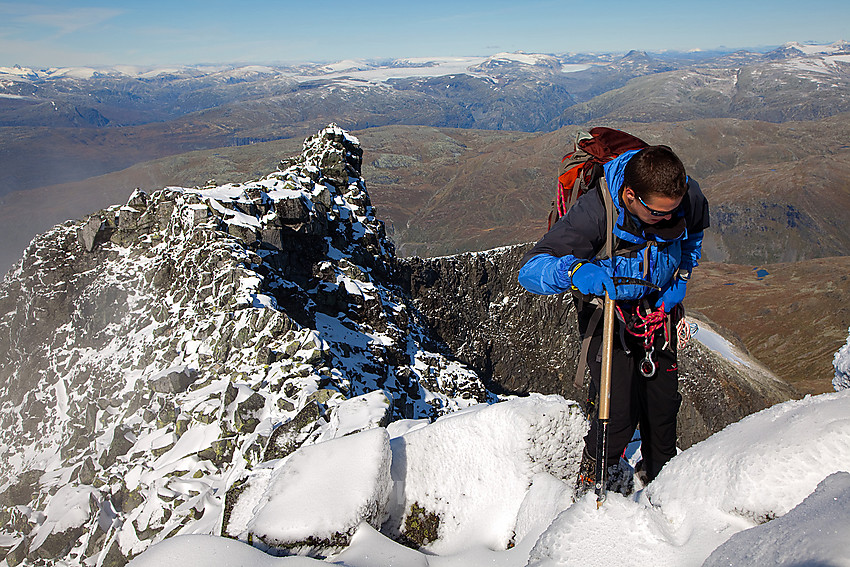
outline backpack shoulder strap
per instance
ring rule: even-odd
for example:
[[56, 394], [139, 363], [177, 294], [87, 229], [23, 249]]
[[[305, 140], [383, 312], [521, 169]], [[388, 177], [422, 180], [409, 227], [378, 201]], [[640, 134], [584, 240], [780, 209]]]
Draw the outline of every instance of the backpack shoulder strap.
[[[587, 355], [591, 338], [602, 317], [603, 311], [602, 305], [595, 303], [596, 307], [583, 337], [574, 383], [577, 388], [582, 388], [583, 384], [585, 371], [587, 364]], [[599, 178], [599, 189], [602, 193], [602, 197], [606, 211], [606, 237], [604, 249], [608, 258], [613, 258], [614, 236], [613, 231], [616, 218], [614, 203], [604, 176]]]
[[574, 381], [574, 385], [580, 389], [583, 387], [585, 371], [587, 364], [587, 358], [590, 344], [592, 337], [602, 318], [603, 312], [603, 308], [594, 301], [594, 311], [590, 319], [585, 333], [582, 338], [581, 347]]
[[614, 234], [614, 228], [618, 217], [618, 213], [604, 176], [599, 176], [594, 190], [598, 191], [599, 198], [605, 211], [605, 240], [595, 254], [594, 260], [603, 260], [613, 257], [614, 251], [619, 249], [620, 241]]
[[604, 176], [600, 177], [600, 188], [605, 206], [606, 212], [606, 234], [605, 251], [608, 258], [613, 258], [613, 253], [614, 227], [616, 220], [614, 203]]

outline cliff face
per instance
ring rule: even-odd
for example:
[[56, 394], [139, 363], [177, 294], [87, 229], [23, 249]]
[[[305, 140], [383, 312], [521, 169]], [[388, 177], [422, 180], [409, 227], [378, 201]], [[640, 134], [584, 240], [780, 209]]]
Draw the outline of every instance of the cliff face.
[[[569, 295], [539, 296], [526, 292], [516, 281], [520, 260], [530, 246], [522, 245], [485, 252], [430, 259], [413, 258], [402, 261], [405, 286], [418, 310], [423, 314], [429, 326], [459, 360], [474, 369], [491, 390], [522, 394], [530, 392], [556, 393], [578, 401], [586, 400], [587, 379], [581, 391], [573, 385], [580, 346], [574, 305]], [[685, 448], [749, 414], [794, 396], [793, 389], [753, 361], [746, 366], [731, 362], [693, 339], [680, 355], [680, 388], [683, 398], [679, 427], [680, 446]]]

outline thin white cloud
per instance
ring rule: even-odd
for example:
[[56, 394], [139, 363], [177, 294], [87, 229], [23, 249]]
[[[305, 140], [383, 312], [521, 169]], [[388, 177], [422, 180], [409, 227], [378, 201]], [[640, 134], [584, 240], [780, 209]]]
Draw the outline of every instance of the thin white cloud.
[[76, 32], [83, 29], [101, 24], [122, 14], [123, 10], [113, 8], [80, 6], [64, 8], [27, 3], [11, 2], [0, 2], [0, 31], [5, 31], [4, 35], [8, 35], [9, 31], [14, 30], [21, 32], [31, 31], [35, 28], [47, 35], [60, 36]]

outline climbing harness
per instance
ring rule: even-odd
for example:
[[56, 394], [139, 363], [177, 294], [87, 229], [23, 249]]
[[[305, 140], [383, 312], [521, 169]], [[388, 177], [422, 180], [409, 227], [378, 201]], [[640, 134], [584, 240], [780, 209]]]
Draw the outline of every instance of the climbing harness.
[[663, 305], [654, 310], [647, 309], [643, 313], [640, 307], [635, 308], [634, 316], [627, 319], [621, 308], [617, 306], [619, 318], [626, 323], [625, 328], [632, 335], [638, 338], [642, 338], [644, 342], [645, 358], [639, 362], [639, 370], [642, 376], [649, 378], [655, 375], [657, 366], [653, 357], [655, 352], [654, 343], [655, 333], [663, 328], [665, 341], [663, 349], [669, 345], [669, 330], [667, 324], [667, 316]]
[[[587, 355], [591, 340], [596, 328], [602, 319], [603, 311], [602, 305], [597, 297], [590, 301], [597, 307], [590, 318], [585, 332], [582, 338], [582, 343], [574, 383], [577, 388], [581, 388], [583, 384]], [[658, 285], [644, 279], [614, 276], [613, 281], [615, 286], [624, 285], [640, 285], [658, 291], [662, 290]], [[619, 326], [620, 339], [626, 354], [630, 353], [625, 342], [624, 332], [629, 326], [619, 305], [616, 308], [617, 317], [623, 325]], [[655, 326], [650, 332], [650, 336], [659, 328]], [[663, 309], [660, 314], [652, 317], [663, 317]], [[577, 305], [583, 305], [583, 300]], [[650, 376], [654, 374], [654, 370]]]
[[[638, 338], [642, 338], [644, 342], [645, 357], [639, 364], [639, 370], [642, 376], [649, 378], [655, 375], [657, 367], [654, 357], [655, 352], [654, 339], [656, 332], [663, 328], [665, 341], [662, 348], [669, 348], [670, 335], [668, 321], [668, 316], [665, 312], [663, 305], [655, 310], [636, 308], [634, 314], [627, 319], [619, 304], [617, 307], [619, 319], [623, 322], [625, 328], [628, 333]], [[677, 351], [683, 349], [698, 331], [697, 323], [689, 321], [682, 315], [676, 326]]]

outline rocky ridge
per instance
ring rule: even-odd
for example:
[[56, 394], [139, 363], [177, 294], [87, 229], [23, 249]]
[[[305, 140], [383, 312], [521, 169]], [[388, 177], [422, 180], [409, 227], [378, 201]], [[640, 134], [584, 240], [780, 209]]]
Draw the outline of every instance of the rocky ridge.
[[[398, 260], [374, 211], [361, 174], [362, 152], [358, 140], [333, 124], [305, 141], [303, 152], [263, 178], [249, 182], [133, 193], [127, 203], [56, 227], [36, 238], [0, 286], [0, 514], [4, 528], [0, 542], [7, 564], [122, 565], [152, 544], [175, 534], [198, 533], [230, 535], [277, 554], [299, 551], [321, 554], [344, 545], [357, 521], [330, 530], [291, 538], [252, 531], [251, 511], [291, 457], [325, 441], [360, 433], [364, 450], [386, 456], [387, 436], [379, 430], [407, 419], [433, 419], [482, 402], [493, 403], [508, 393], [549, 392], [581, 396], [567, 385], [574, 371], [575, 336], [539, 323], [574, 316], [561, 297], [540, 298], [518, 290], [515, 274], [520, 247], [428, 260]], [[682, 417], [683, 443], [690, 444], [745, 414], [790, 396], [788, 388], [765, 372], [737, 366], [699, 346], [682, 356], [688, 400]], [[410, 514], [434, 515], [411, 501], [389, 514], [385, 486], [358, 510], [357, 517], [414, 546], [422, 538], [405, 532]], [[549, 455], [529, 447], [539, 464], [565, 478], [575, 474], [575, 456], [557, 456], [557, 442]], [[577, 404], [554, 403], [561, 423], [578, 423]], [[385, 478], [389, 464], [383, 456], [374, 475]]]
[[[0, 503], [7, 563], [65, 561], [77, 566], [96, 557], [98, 564], [119, 565], [154, 542], [185, 530], [219, 533], [228, 490], [259, 463], [284, 457], [298, 447], [402, 418], [430, 418], [494, 398], [471, 370], [446, 357], [428, 337], [419, 317], [391, 284], [393, 250], [373, 212], [360, 172], [361, 152], [357, 140], [333, 125], [307, 140], [302, 154], [265, 178], [249, 183], [191, 189], [167, 188], [149, 195], [136, 191], [126, 205], [109, 208], [80, 221], [60, 225], [36, 239], [0, 287], [0, 421]], [[347, 428], [364, 399], [384, 412]], [[56, 517], [51, 507], [59, 498], [77, 512]]]

